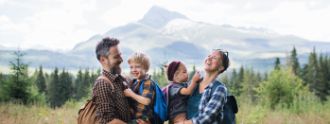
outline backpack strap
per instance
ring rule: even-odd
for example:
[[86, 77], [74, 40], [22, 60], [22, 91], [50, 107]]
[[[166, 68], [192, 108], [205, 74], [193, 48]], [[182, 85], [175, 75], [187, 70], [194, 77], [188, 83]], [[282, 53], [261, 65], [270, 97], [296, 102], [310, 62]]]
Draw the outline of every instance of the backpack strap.
[[170, 99], [170, 91], [169, 93], [171, 86], [172, 88], [173, 82], [171, 82], [171, 83], [167, 85], [165, 91], [166, 89], [165, 93], [166, 91], [166, 104], [169, 105], [170, 101], [169, 103]]
[[[218, 86], [222, 86], [226, 88], [226, 86], [222, 83], [216, 80], [214, 81], [213, 82], [213, 86], [211, 88], [211, 94], [213, 94]], [[228, 90], [226, 90], [226, 92], [225, 103], [223, 104], [226, 104], [228, 100], [227, 101], [228, 95]], [[220, 111], [223, 111], [223, 107], [222, 110]]]
[[106, 76], [102, 75], [101, 75], [96, 79], [98, 80], [102, 80], [103, 79], [104, 80], [111, 85], [111, 89], [114, 90], [115, 89], [112, 83]]
[[213, 93], [219, 85], [221, 85], [225, 87], [226, 86], [222, 83], [216, 80], [214, 81], [213, 82], [213, 86], [211, 88], [211, 93]]

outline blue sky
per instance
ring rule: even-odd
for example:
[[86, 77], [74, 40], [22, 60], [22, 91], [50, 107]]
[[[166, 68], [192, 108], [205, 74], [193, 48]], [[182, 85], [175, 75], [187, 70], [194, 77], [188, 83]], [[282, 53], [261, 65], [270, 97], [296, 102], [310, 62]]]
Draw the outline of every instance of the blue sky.
[[188, 1], [182, 0], [0, 0], [0, 38], [1, 46], [10, 47], [19, 47], [25, 49], [30, 48], [60, 50], [69, 50], [73, 48], [75, 44], [86, 40], [96, 34], [103, 34], [112, 28], [138, 20], [147, 12], [150, 7], [157, 5], [183, 14], [193, 20], [222, 25], [223, 24], [229, 24], [238, 27], [248, 27], [265, 28], [281, 34], [292, 34], [309, 40], [330, 42], [330, 1], [328, 0], [192, 0]]

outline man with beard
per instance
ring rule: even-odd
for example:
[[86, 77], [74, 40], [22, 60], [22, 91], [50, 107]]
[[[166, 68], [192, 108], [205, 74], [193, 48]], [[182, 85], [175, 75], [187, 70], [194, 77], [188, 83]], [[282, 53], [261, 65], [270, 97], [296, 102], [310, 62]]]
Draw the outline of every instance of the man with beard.
[[116, 123], [114, 124], [128, 123], [130, 120], [129, 104], [123, 92], [127, 87], [123, 84], [124, 78], [120, 74], [121, 70], [120, 65], [123, 60], [119, 48], [118, 49], [119, 40], [112, 38], [105, 38], [97, 44], [96, 49], [96, 55], [98, 60], [102, 66], [102, 73], [100, 77], [104, 78], [98, 78], [95, 82], [93, 88], [93, 95], [95, 98], [96, 112], [96, 116], [100, 119], [100, 123], [103, 124]]

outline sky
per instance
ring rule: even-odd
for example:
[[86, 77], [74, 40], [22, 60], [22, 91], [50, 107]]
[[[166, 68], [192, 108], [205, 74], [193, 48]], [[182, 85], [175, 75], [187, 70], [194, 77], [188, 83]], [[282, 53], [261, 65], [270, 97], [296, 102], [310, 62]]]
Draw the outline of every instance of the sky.
[[115, 27], [139, 20], [152, 6], [156, 5], [174, 11], [181, 13], [192, 20], [221, 25], [228, 24], [236, 27], [259, 28], [265, 28], [280, 34], [295, 35], [309, 40], [316, 41], [330, 42], [330, 0], [188, 0], [190, 1], [182, 0], [0, 0], [0, 47], [7, 47], [27, 49], [46, 49], [67, 51], [73, 48], [77, 43], [85, 41], [97, 34], [102, 34]]

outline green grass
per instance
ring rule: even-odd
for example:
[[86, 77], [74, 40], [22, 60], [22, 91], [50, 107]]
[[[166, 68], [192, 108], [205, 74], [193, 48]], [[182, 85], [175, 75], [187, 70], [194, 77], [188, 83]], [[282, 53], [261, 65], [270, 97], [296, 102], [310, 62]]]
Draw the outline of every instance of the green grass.
[[42, 105], [43, 106], [34, 105], [24, 106], [24, 105], [8, 103], [4, 104], [0, 104], [0, 124], [72, 124], [76, 123], [76, 119], [78, 110], [81, 107], [79, 106], [83, 103], [77, 103], [69, 102], [60, 108], [52, 109], [46, 106]]
[[[291, 109], [279, 108], [272, 110], [257, 104], [243, 103], [239, 102], [239, 111], [237, 115], [237, 123], [240, 124], [330, 124], [330, 102], [325, 103], [323, 104], [315, 102], [311, 102], [310, 106], [302, 106], [304, 107], [303, 111], [298, 112]], [[4, 103], [0, 104], [0, 124], [75, 124], [78, 110], [84, 102], [67, 102], [62, 108], [52, 109], [44, 105], [31, 105], [27, 106], [18, 104], [8, 103]]]
[[293, 108], [282, 108], [278, 107], [278, 108], [273, 110], [269, 108], [254, 104], [248, 104], [241, 103], [239, 107], [239, 111], [237, 115], [237, 123], [240, 124], [329, 124], [330, 122], [330, 102], [324, 103], [324, 104], [313, 102], [314, 103], [309, 106], [304, 106], [303, 110], [302, 110], [298, 112], [297, 111], [292, 109]]

